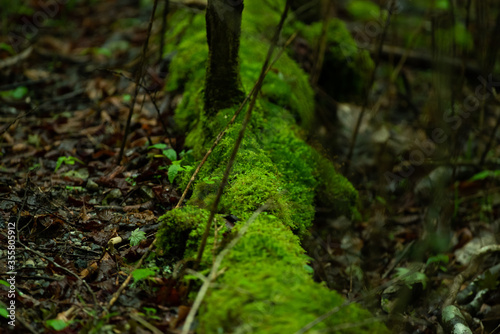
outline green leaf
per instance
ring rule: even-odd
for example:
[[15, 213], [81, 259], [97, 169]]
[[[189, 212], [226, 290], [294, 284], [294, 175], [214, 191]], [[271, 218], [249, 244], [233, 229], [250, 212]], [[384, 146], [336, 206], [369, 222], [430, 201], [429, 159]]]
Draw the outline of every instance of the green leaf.
[[140, 281], [152, 276], [153, 276], [157, 273], [153, 270], [148, 268], [145, 268], [141, 269], [137, 269], [132, 272], [132, 277], [134, 278], [134, 282]]
[[380, 18], [380, 7], [371, 1], [363, 0], [357, 0], [355, 1], [350, 1], [347, 6], [347, 10], [355, 19], [368, 21]]
[[492, 172], [493, 171], [486, 170], [484, 171], [482, 171], [476, 174], [469, 179], [469, 181], [473, 181], [482, 180], [494, 175]]
[[449, 7], [449, 1], [447, 0], [437, 0], [435, 3], [435, 8], [438, 9], [443, 10], [447, 10]]
[[314, 273], [314, 269], [310, 266], [306, 264], [304, 266], [305, 271], [309, 274], [313, 274]]
[[146, 239], [145, 234], [145, 232], [140, 230], [141, 229], [137, 228], [131, 233], [130, 240], [130, 245], [133, 246], [138, 245], [141, 241]]
[[4, 42], [0, 42], [0, 50], [4, 50], [8, 52], [12, 55], [16, 54], [15, 53], [15, 52], [11, 45], [8, 44]]
[[[466, 50], [471, 50], [473, 46], [473, 38], [471, 34], [467, 29], [465, 25], [459, 22], [455, 24], [455, 28], [454, 30], [456, 43], [462, 47]], [[448, 1], [445, 2], [448, 3]]]
[[24, 86], [20, 86], [16, 88], [17, 89], [1, 92], [0, 91], [0, 96], [5, 97], [16, 99], [18, 100], [23, 98], [28, 93], [28, 89]]
[[66, 159], [66, 157], [64, 156], [60, 156], [62, 157], [59, 157], [56, 163], [56, 166], [54, 172], [58, 172], [57, 171]]
[[448, 264], [449, 262], [449, 258], [447, 255], [443, 254], [438, 254], [440, 255], [433, 256], [428, 259], [426, 263], [427, 266], [432, 263], [441, 263]]
[[15, 99], [21, 99], [25, 96], [26, 96], [28, 92], [28, 88], [24, 86], [18, 86], [12, 93], [12, 97]]
[[164, 143], [159, 143], [152, 145], [148, 147], [148, 149], [152, 149], [154, 148], [162, 150], [167, 148], [168, 146]]
[[172, 149], [162, 150], [163, 155], [167, 157], [168, 159], [172, 161], [176, 161], [177, 159], [177, 154], [175, 150]]
[[158, 311], [154, 308], [147, 307], [143, 307], [143, 308], [146, 312], [147, 315], [155, 315], [157, 312]]
[[170, 165], [168, 171], [168, 178], [170, 183], [173, 184], [174, 181], [179, 171], [183, 170], [183, 168], [179, 165], [181, 164], [177, 164], [173, 163], [175, 164]]
[[0, 316], [5, 317], [3, 318], [7, 318], [9, 317], [9, 313], [7, 309], [5, 307], [1, 307], [0, 310]]
[[97, 55], [103, 55], [109, 58], [113, 57], [112, 56], [112, 51], [110, 49], [106, 48], [105, 48], [97, 47], [99, 48], [94, 48], [94, 53]]
[[89, 177], [89, 173], [87, 169], [85, 168], [80, 168], [77, 170], [71, 170], [65, 173], [63, 173], [64, 176], [82, 179], [83, 180], [87, 179]]
[[10, 284], [4, 280], [0, 280], [0, 284], [4, 285], [8, 287], [10, 287]]
[[50, 319], [52, 320], [48, 320], [45, 322], [47, 326], [57, 331], [60, 331], [66, 328], [70, 323], [60, 319]]
[[74, 165], [76, 161], [77, 162], [80, 162], [78, 163], [84, 164], [84, 162], [77, 158], [70, 156], [71, 157], [62, 156], [58, 158], [54, 172], [56, 172], [60, 167], [63, 163], [69, 165]]

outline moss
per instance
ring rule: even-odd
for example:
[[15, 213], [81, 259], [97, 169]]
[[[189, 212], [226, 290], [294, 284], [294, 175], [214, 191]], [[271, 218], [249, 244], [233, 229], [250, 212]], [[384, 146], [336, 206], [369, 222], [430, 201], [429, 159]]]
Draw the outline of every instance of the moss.
[[[198, 245], [205, 228], [210, 213], [208, 210], [192, 205], [187, 205], [183, 207], [171, 210], [159, 218], [160, 226], [157, 236], [157, 247], [163, 251], [165, 257], [173, 260], [186, 259], [195, 259], [198, 249]], [[202, 258], [202, 266], [207, 266], [211, 264], [213, 255], [214, 235], [214, 228], [213, 226], [209, 238], [207, 241], [207, 245]], [[217, 244], [223, 244], [224, 235], [228, 232], [225, 221], [221, 215], [216, 215], [214, 226], [218, 226], [218, 234]]]
[[[344, 301], [340, 295], [314, 282], [306, 270], [307, 259], [304, 255], [298, 239], [290, 231], [285, 229], [272, 218], [263, 214], [252, 225], [246, 235], [235, 247], [224, 261], [223, 266], [230, 268], [218, 281], [218, 285], [206, 297], [204, 307], [200, 313], [200, 333], [293, 333], [334, 307], [343, 305]], [[382, 324], [372, 324], [368, 326], [357, 326], [356, 324], [372, 316], [354, 304], [340, 308], [337, 313], [315, 326], [313, 330], [331, 333], [389, 333]], [[349, 329], [335, 330], [335, 326], [345, 324], [346, 320], [355, 327]]]
[[[208, 49], [206, 41], [205, 22], [203, 15], [197, 15], [191, 16], [183, 11], [178, 11], [173, 17], [171, 25], [175, 29], [168, 35], [167, 42], [168, 48], [166, 54], [174, 54], [170, 67], [166, 88], [169, 91], [173, 91], [183, 89], [185, 83], [193, 83], [198, 87], [202, 87], [205, 75], [205, 65], [208, 53]], [[189, 35], [190, 39], [182, 38], [185, 35]], [[179, 43], [172, 43], [179, 39]], [[189, 58], [189, 65], [185, 62]]]
[[[327, 77], [320, 78], [320, 82], [332, 97], [341, 101], [362, 96], [365, 88], [364, 84], [368, 79], [374, 65], [367, 50], [359, 47], [351, 35], [344, 22], [338, 19], [331, 19], [327, 34], [327, 49], [323, 66], [328, 72]], [[245, 3], [243, 30], [249, 40], [256, 41], [255, 36], [272, 36], [285, 4], [285, 0], [277, 0], [273, 1], [254, 1]], [[298, 31], [300, 36], [306, 40], [311, 47], [315, 48], [318, 44], [322, 28], [322, 22], [315, 22], [306, 24], [296, 19], [290, 13], [289, 20], [283, 30], [283, 40]], [[261, 44], [265, 38], [260, 38]], [[260, 48], [266, 50], [266, 47]]]
[[[227, 231], [222, 216], [232, 214], [244, 221], [257, 209], [267, 202], [272, 204], [254, 223], [246, 234], [224, 260], [223, 265], [227, 270], [217, 280], [217, 285], [207, 296], [200, 314], [200, 331], [204, 333], [230, 332], [246, 333], [292, 333], [344, 301], [340, 295], [314, 282], [307, 270], [307, 259], [300, 245], [300, 239], [311, 225], [315, 214], [314, 203], [318, 201], [333, 208], [336, 214], [356, 217], [357, 193], [351, 184], [337, 172], [331, 163], [305, 142], [304, 133], [312, 125], [314, 112], [314, 96], [306, 75], [288, 55], [283, 54], [267, 76], [219, 206], [218, 225], [223, 226], [218, 235], [218, 244], [223, 245], [235, 233]], [[215, 115], [208, 118], [203, 110], [203, 84], [207, 51], [202, 14], [193, 18], [189, 26], [183, 26], [185, 38], [179, 40], [170, 68], [168, 91], [184, 90], [184, 95], [176, 110], [175, 118], [179, 127], [187, 132], [186, 145], [193, 148], [194, 158], [200, 159], [212, 143], [214, 137], [225, 125], [234, 114], [236, 107], [221, 110]], [[168, 212], [161, 219], [162, 223], [158, 233], [159, 245], [167, 255], [175, 258], [194, 256], [214, 199], [240, 128], [243, 112], [212, 153], [193, 185], [193, 192], [186, 207]], [[261, 33], [269, 35], [269, 29], [274, 30], [284, 0], [274, 1], [252, 1], [245, 4], [240, 55], [242, 85], [249, 92], [257, 79], [268, 45]], [[355, 304], [343, 308], [336, 314], [316, 327], [330, 332], [337, 324], [359, 322], [370, 315]], [[214, 232], [212, 228], [202, 262], [202, 268], [209, 266], [213, 254]], [[357, 327], [344, 333], [385, 333], [385, 326], [373, 323], [369, 328]], [[260, 7], [255, 3], [261, 3], [259, 15], [253, 15], [252, 11]], [[238, 222], [234, 229], [238, 230], [242, 224]], [[265, 20], [260, 26], [256, 20]], [[184, 175], [184, 184], [188, 176]]]
[[357, 208], [359, 203], [358, 193], [350, 182], [343, 176], [331, 168], [331, 162], [316, 151], [313, 151], [313, 160], [316, 167], [315, 174], [319, 181], [319, 185], [317, 189], [317, 202], [323, 206], [331, 208], [337, 215], [343, 215], [353, 220], [359, 220], [361, 216]]

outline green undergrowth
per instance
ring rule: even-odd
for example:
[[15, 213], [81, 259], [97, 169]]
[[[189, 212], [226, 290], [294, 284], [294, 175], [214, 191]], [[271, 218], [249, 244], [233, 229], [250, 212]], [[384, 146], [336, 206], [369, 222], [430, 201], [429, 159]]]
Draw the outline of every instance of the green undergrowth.
[[[285, 52], [276, 63], [266, 78], [225, 189], [207, 245], [202, 258], [201, 269], [210, 268], [214, 254], [223, 249], [253, 212], [265, 204], [270, 205], [256, 220], [245, 235], [223, 261], [224, 273], [218, 277], [216, 286], [209, 291], [199, 315], [199, 329], [201, 333], [292, 333], [338, 305], [340, 311], [314, 328], [331, 333], [386, 333], [385, 327], [377, 323], [352, 329], [336, 329], [338, 325], [357, 324], [371, 315], [356, 304], [340, 307], [345, 302], [341, 296], [312, 280], [305, 253], [300, 244], [300, 238], [306, 234], [313, 221], [316, 203], [329, 206], [336, 215], [344, 215], [355, 220], [358, 216], [358, 194], [349, 181], [336, 171], [332, 163], [305, 142], [304, 137], [314, 120], [314, 96], [306, 75]], [[172, 28], [168, 36], [169, 45], [166, 52], [173, 55], [167, 87], [170, 92], [183, 92], [183, 97], [176, 109], [175, 118], [178, 128], [187, 133], [186, 146], [193, 149], [194, 159], [201, 159], [217, 135], [234, 115], [237, 107], [221, 110], [213, 117], [207, 118], [203, 110], [203, 89], [207, 51], [204, 15], [178, 11], [170, 20]], [[194, 258], [214, 199], [239, 131], [245, 108], [234, 124], [230, 127], [201, 170], [186, 206], [167, 212], [161, 219], [162, 224], [158, 233], [158, 247], [171, 259]], [[261, 34], [267, 31], [265, 25], [253, 30], [253, 15], [245, 10], [243, 16], [240, 56], [241, 79], [244, 90], [248, 92], [257, 80], [268, 46]], [[265, 24], [275, 28], [281, 6], [276, 6], [271, 12], [263, 11], [270, 20]], [[180, 178], [179, 188], [184, 189], [191, 175], [185, 172]], [[228, 214], [238, 218], [234, 228], [225, 219]]]

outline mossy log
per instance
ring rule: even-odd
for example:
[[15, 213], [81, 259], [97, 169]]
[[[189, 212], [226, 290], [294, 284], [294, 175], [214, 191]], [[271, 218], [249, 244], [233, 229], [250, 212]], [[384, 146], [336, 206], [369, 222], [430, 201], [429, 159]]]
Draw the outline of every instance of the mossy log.
[[[201, 268], [208, 268], [215, 254], [221, 250], [256, 209], [269, 202], [271, 206], [255, 220], [246, 233], [223, 261], [224, 273], [217, 278], [216, 284], [208, 293], [200, 310], [198, 333], [293, 333], [333, 308], [338, 307], [338, 311], [314, 327], [314, 331], [333, 333], [388, 333], [386, 328], [381, 322], [363, 322], [372, 315], [355, 303], [343, 306], [345, 301], [339, 294], [313, 281], [305, 252], [300, 245], [300, 238], [305, 235], [313, 220], [315, 203], [321, 202], [330, 206], [335, 214], [355, 219], [360, 215], [357, 210], [358, 195], [353, 186], [337, 172], [332, 163], [304, 141], [305, 130], [311, 127], [314, 108], [314, 96], [306, 75], [292, 59], [283, 54], [266, 78], [250, 124], [239, 151], [219, 207], [219, 211], [202, 259]], [[186, 145], [192, 148], [195, 159], [201, 159], [216, 135], [232, 117], [237, 107], [233, 105], [211, 114], [204, 110], [204, 79], [208, 52], [204, 16], [179, 10], [173, 18], [168, 40], [180, 40], [178, 44], [169, 46], [165, 52], [176, 52], [171, 64], [167, 90], [185, 92], [175, 114], [178, 126], [187, 132]], [[229, 156], [237, 136], [242, 116], [228, 130], [197, 177], [191, 197], [186, 206], [168, 212], [161, 218], [162, 224], [158, 233], [158, 245], [169, 258], [194, 257], [212, 204]], [[284, 1], [255, 1], [247, 1], [242, 20], [241, 45], [239, 55], [241, 87], [248, 92], [256, 81], [268, 47], [265, 31], [277, 24]], [[236, 216], [239, 220], [233, 227], [223, 218], [228, 215]], [[183, 188], [191, 175], [186, 172], [179, 186]], [[265, 25], [255, 21], [259, 14]]]

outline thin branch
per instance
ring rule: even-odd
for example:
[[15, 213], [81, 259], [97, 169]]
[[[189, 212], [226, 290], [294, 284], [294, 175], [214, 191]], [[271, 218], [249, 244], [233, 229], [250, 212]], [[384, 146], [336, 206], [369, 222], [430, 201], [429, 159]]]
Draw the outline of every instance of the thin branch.
[[155, 237], [155, 238], [146, 251], [134, 267], [134, 268], [127, 277], [118, 290], [114, 293], [112, 298], [109, 302], [106, 308], [107, 310], [103, 312], [102, 316], [109, 312], [111, 308], [125, 289], [131, 280], [133, 271], [141, 267], [144, 261], [149, 254], [152, 250], [157, 241], [157, 237]]
[[310, 81], [312, 85], [316, 85], [319, 79], [323, 65], [326, 51], [327, 47], [328, 38], [328, 29], [330, 24], [331, 18], [330, 20], [331, 13], [333, 9], [333, 1], [329, 0], [326, 11], [324, 15], [321, 34], [318, 43], [315, 54], [315, 63], [310, 77]]
[[155, 0], [148, 27], [148, 30], [146, 40], [144, 43], [142, 51], [141, 58], [137, 66], [135, 76], [135, 90], [128, 116], [125, 130], [120, 150], [117, 161], [117, 164], [120, 166], [128, 135], [130, 131], [130, 126], [131, 120], [137, 97], [140, 87], [140, 81], [143, 75], [145, 62], [146, 62], [146, 53], [153, 24], [155, 12], [158, 4], [158, 0]]
[[165, 37], [167, 25], [167, 17], [169, 13], [170, 1], [168, 0], [164, 0], [164, 6], [162, 16], [162, 22], [160, 36], [160, 41], [159, 56], [158, 63], [161, 63], [162, 57], [163, 59], [163, 54], [165, 43]]
[[364, 102], [360, 113], [358, 116], [355, 128], [351, 138], [351, 140], [344, 168], [344, 173], [346, 173], [349, 169], [351, 162], [355, 145], [359, 131], [361, 123], [365, 113], [368, 107], [370, 90], [375, 80], [375, 74], [379, 64], [385, 39], [390, 22], [391, 16], [395, 9], [395, 0], [391, 0], [389, 5], [389, 9], [387, 19], [381, 36], [376, 54], [375, 53], [374, 67], [369, 80], [367, 84], [364, 98]]

